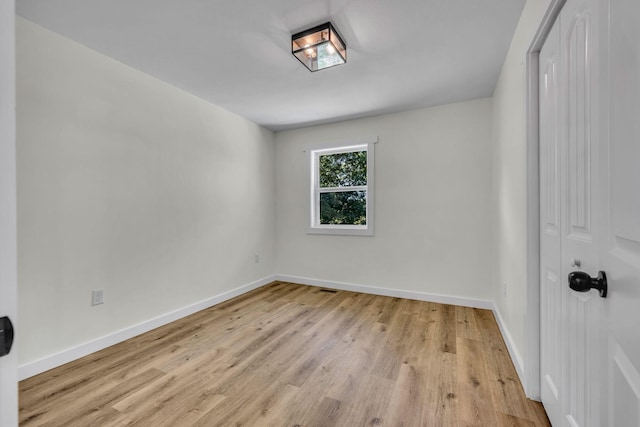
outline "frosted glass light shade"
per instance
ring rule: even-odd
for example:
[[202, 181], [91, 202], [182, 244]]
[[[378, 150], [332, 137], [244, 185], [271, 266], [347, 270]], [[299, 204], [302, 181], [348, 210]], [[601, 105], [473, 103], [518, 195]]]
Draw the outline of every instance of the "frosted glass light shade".
[[315, 71], [346, 63], [346, 45], [331, 23], [327, 22], [310, 29], [292, 35], [292, 54], [311, 71]]

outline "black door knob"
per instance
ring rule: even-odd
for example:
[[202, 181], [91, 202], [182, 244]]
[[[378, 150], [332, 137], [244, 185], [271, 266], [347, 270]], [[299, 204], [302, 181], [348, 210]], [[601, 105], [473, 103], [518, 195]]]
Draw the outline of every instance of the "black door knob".
[[12, 323], [8, 317], [0, 317], [0, 357], [7, 355], [10, 351], [13, 343], [14, 335], [14, 331]]
[[597, 277], [595, 278], [590, 277], [589, 274], [582, 272], [573, 272], [569, 274], [568, 279], [570, 288], [575, 291], [582, 292], [586, 292], [592, 289], [597, 289], [599, 292], [601, 297], [605, 298], [607, 294], [607, 281], [605, 271], [599, 271]]

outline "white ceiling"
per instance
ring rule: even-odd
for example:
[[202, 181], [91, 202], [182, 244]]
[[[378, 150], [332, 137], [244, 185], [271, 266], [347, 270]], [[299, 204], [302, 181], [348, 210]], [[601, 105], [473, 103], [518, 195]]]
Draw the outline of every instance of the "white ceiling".
[[[91, 48], [273, 130], [280, 130], [491, 96], [525, 0], [159, 0], [16, 0], [19, 15]], [[291, 34], [321, 23], [331, 20], [348, 46], [348, 63], [344, 65], [311, 73], [291, 53]]]

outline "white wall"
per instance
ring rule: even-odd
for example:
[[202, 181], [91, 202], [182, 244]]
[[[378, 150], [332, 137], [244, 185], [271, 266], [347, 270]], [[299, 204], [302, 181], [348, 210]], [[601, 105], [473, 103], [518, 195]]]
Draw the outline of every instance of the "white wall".
[[[277, 274], [373, 287], [487, 300], [491, 298], [492, 255], [491, 207], [491, 99], [480, 100], [276, 133], [277, 249]], [[309, 188], [307, 157], [304, 150], [317, 144], [377, 134], [375, 176], [375, 237], [307, 235]]]
[[[9, 316], [15, 327], [19, 327], [17, 320], [16, 235], [16, 162], [15, 152], [16, 146], [15, 129], [15, 53], [14, 12], [15, 2], [11, 0], [0, 0], [0, 316]], [[0, 359], [0, 426], [17, 426], [18, 397], [17, 388], [17, 350], [15, 345], [13, 350], [6, 356]]]
[[[20, 364], [25, 364], [272, 275], [274, 268], [274, 133], [20, 18], [17, 22], [18, 112], [18, 244], [20, 324], [24, 333], [20, 342]], [[91, 289], [104, 288], [106, 304], [94, 307], [90, 305]], [[255, 253], [261, 256], [260, 264], [253, 263]]]
[[495, 244], [494, 289], [493, 298], [509, 332], [518, 358], [522, 358], [525, 346], [527, 256], [526, 247], [526, 113], [526, 56], [535, 34], [550, 3], [550, 0], [527, 0], [504, 64], [493, 96], [493, 188]]

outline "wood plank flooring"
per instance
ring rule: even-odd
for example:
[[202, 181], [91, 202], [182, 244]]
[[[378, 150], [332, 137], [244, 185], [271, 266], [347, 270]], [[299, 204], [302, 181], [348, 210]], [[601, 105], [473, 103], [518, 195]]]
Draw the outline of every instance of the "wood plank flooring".
[[27, 380], [20, 382], [20, 423], [24, 426], [353, 426], [546, 426], [550, 425], [541, 404], [526, 399], [491, 311], [342, 291], [334, 291], [277, 281], [267, 286]]

